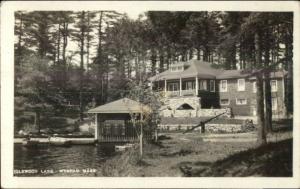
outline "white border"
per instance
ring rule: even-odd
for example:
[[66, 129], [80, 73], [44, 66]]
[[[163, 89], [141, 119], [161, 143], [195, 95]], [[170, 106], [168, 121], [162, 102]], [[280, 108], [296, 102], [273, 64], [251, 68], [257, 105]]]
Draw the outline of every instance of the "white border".
[[97, 178], [75, 177], [28, 178], [12, 177], [13, 173], [13, 136], [13, 66], [13, 60], [14, 34], [13, 30], [14, 22], [13, 12], [16, 10], [68, 10], [121, 10], [134, 11], [137, 7], [141, 10], [170, 10], [177, 11], [181, 10], [200, 11], [221, 11], [294, 11], [294, 98], [294, 115], [300, 115], [299, 108], [300, 100], [298, 97], [300, 84], [299, 79], [300, 71], [299, 50], [299, 19], [300, 10], [298, 1], [270, 1], [262, 2], [252, 1], [242, 2], [234, 1], [230, 2], [220, 1], [200, 1], [174, 1], [176, 2], [168, 1], [161, 2], [155, 1], [143, 1], [145, 2], [133, 1], [129, 2], [125, 1], [117, 2], [118, 1], [107, 2], [70, 1], [66, 2], [56, 1], [52, 2], [48, 1], [28, 1], [10, 2], [4, 1], [1, 7], [1, 109], [1, 187], [8, 188], [60, 188], [64, 187], [89, 188], [99, 187], [106, 188], [111, 187], [128, 188], [159, 188], [163, 187], [178, 188], [214, 187], [239, 188], [259, 187], [278, 188], [295, 188], [300, 187], [299, 170], [299, 124], [299, 116], [294, 116], [294, 140], [293, 150], [294, 154], [293, 163], [293, 178], [201, 178], [171, 178], [167, 177], [161, 178], [117, 178]]

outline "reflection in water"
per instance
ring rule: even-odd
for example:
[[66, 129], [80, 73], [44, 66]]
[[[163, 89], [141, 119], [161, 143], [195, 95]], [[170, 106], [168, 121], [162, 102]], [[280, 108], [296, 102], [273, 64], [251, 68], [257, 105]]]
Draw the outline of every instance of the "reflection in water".
[[[14, 149], [14, 170], [15, 176], [101, 176], [101, 167], [106, 159], [114, 155], [114, 148], [110, 147], [97, 146], [89, 145], [75, 145], [68, 148], [62, 147], [57, 147], [45, 145], [40, 146], [32, 148], [28, 148], [18, 144], [15, 144]], [[24, 173], [25, 171], [30, 169], [37, 170], [37, 173]], [[90, 172], [87, 173], [82, 170], [90, 169]]]

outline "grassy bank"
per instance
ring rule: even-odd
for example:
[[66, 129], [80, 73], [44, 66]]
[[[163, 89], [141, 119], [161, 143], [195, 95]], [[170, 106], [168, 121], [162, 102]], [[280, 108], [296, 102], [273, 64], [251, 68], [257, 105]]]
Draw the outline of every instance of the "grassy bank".
[[[183, 134], [177, 133], [170, 133], [160, 137], [159, 143], [149, 143], [144, 145], [144, 155], [141, 160], [138, 147], [128, 150], [113, 158], [107, 161], [104, 166], [102, 171], [104, 176], [181, 176], [292, 176], [292, 139], [288, 139], [284, 140], [284, 137], [276, 142], [270, 143], [265, 146], [256, 148], [255, 142], [226, 142], [226, 140], [218, 142], [203, 141], [201, 136], [196, 133]], [[245, 137], [245, 134], [240, 136], [236, 136], [233, 138]], [[283, 135], [290, 136], [290, 134], [283, 133]], [[248, 137], [254, 135], [250, 133]]]

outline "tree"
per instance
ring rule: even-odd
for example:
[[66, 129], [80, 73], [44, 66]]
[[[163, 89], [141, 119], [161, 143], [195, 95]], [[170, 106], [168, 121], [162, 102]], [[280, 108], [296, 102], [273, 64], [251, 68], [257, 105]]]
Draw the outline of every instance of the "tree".
[[96, 105], [100, 105], [106, 102], [107, 98], [109, 78], [110, 66], [109, 67], [110, 61], [108, 57], [109, 57], [109, 50], [107, 41], [108, 37], [107, 32], [111, 31], [110, 30], [110, 27], [114, 27], [114, 26], [118, 21], [122, 15], [119, 13], [115, 11], [99, 11], [98, 13], [97, 11], [98, 22], [97, 20], [98, 25], [97, 32], [98, 43], [97, 44], [96, 55], [93, 59], [93, 64], [92, 62], [91, 68], [93, 76], [94, 80], [92, 82], [95, 90], [99, 92], [95, 93], [94, 92], [94, 97], [96, 104]]
[[39, 59], [34, 55], [24, 57], [22, 69], [19, 70], [20, 77], [18, 77], [18, 80], [15, 93], [15, 103], [19, 105], [17, 107], [16, 105], [15, 114], [19, 116], [15, 116], [16, 122], [18, 124], [23, 124], [22, 121], [26, 116], [34, 114], [34, 125], [39, 134], [40, 133], [41, 125], [41, 117], [48, 111], [52, 110], [55, 104], [62, 103], [63, 99], [61, 95], [55, 93], [51, 93], [52, 90], [51, 79], [49, 75], [49, 60], [45, 59]]
[[[222, 29], [220, 32], [221, 36], [221, 40], [218, 46], [219, 51], [222, 53], [225, 58], [225, 63], [224, 68], [227, 69], [237, 69], [236, 64], [237, 66], [237, 60], [236, 58], [238, 49], [237, 48], [238, 44], [239, 45], [240, 57], [241, 60], [243, 55], [242, 49], [243, 45], [241, 33], [241, 25], [243, 22], [246, 16], [250, 15], [249, 14], [248, 12], [225, 12], [225, 13], [218, 14], [222, 21], [221, 23], [222, 25]], [[240, 62], [240, 67], [243, 68], [243, 64], [242, 66]]]
[[79, 76], [80, 74], [79, 85], [79, 101], [80, 113], [79, 118], [82, 122], [83, 118], [84, 105], [83, 102], [83, 87], [84, 69], [84, 54], [86, 53], [85, 48], [85, 41], [87, 29], [86, 11], [82, 11], [77, 13], [76, 17], [78, 21], [77, 22], [75, 25], [76, 30], [73, 33], [73, 39], [78, 43], [80, 59], [80, 71]]

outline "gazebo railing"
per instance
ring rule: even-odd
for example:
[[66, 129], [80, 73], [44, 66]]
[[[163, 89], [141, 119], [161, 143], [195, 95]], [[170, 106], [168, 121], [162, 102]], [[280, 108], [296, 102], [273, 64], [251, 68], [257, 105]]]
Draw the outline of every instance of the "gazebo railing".
[[[129, 120], [125, 122], [125, 125], [117, 124], [105, 124], [101, 129], [100, 133], [101, 133], [98, 139], [99, 142], [132, 142], [137, 141], [139, 140], [140, 128], [140, 121], [136, 121], [135, 123]], [[152, 132], [147, 130], [148, 129], [143, 129], [143, 138], [146, 140], [151, 140], [153, 135]]]
[[[100, 136], [98, 140], [100, 142], [135, 142], [139, 140], [139, 137], [137, 136], [130, 137], [128, 136]], [[143, 138], [145, 140], [152, 140], [153, 138], [153, 136], [151, 135], [144, 135]]]

